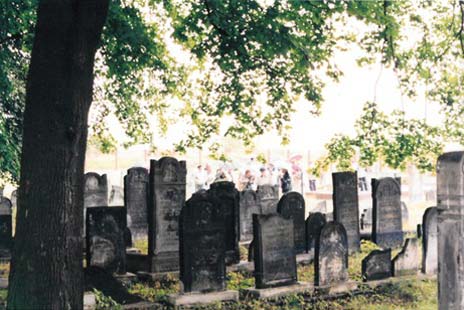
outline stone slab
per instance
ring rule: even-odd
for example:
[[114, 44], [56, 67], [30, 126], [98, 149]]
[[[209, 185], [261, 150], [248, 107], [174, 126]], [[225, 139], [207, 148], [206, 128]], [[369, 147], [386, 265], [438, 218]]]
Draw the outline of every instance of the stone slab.
[[96, 298], [94, 293], [90, 292], [85, 292], [84, 294], [83, 309], [86, 310], [92, 310], [96, 309]]
[[254, 263], [252, 262], [244, 261], [240, 261], [240, 263], [238, 264], [231, 265], [226, 267], [226, 271], [229, 272], [253, 272], [254, 270]]
[[153, 281], [151, 282], [169, 279], [175, 279], [179, 278], [179, 272], [163, 272], [157, 273], [141, 272], [137, 272], [137, 278], [141, 281], [146, 281], [144, 282]]
[[194, 306], [205, 305], [218, 302], [229, 301], [239, 301], [239, 295], [238, 291], [230, 290], [225, 291], [221, 291], [208, 293], [198, 293], [176, 294], [168, 295], [167, 302], [171, 305], [175, 307], [184, 306]]
[[333, 295], [350, 292], [356, 290], [358, 287], [358, 283], [353, 281], [346, 281], [348, 282], [344, 282], [333, 284], [329, 286], [317, 286], [316, 285], [315, 290], [318, 294], [329, 295]]
[[141, 301], [143, 302], [139, 302], [123, 305], [122, 304], [122, 309], [127, 310], [158, 310], [160, 306], [161, 305], [145, 301]]
[[243, 291], [243, 295], [250, 298], [255, 299], [274, 299], [285, 296], [293, 294], [302, 293], [311, 293], [315, 290], [311, 283], [301, 282], [297, 283], [292, 285], [277, 287], [260, 289], [254, 288], [246, 289]]

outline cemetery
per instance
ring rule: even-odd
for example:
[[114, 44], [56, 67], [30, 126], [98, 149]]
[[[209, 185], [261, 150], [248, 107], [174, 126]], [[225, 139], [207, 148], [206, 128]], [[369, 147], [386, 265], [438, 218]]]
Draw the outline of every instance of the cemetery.
[[0, 8], [0, 310], [179, 310], [183, 309], [224, 310], [464, 310], [464, 67], [464, 0], [435, 1], [229, 0], [136, 0], [7, 0]]

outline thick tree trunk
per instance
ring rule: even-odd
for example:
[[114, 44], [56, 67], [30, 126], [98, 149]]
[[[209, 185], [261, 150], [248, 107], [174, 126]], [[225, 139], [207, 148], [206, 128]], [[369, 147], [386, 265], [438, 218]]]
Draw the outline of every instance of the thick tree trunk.
[[94, 57], [108, 9], [108, 0], [44, 0], [39, 3], [37, 25], [28, 77], [21, 163], [21, 169], [16, 232], [11, 269], [8, 302], [8, 309], [83, 309], [83, 281], [81, 229], [83, 222], [83, 177], [87, 132], [87, 117], [92, 98]]

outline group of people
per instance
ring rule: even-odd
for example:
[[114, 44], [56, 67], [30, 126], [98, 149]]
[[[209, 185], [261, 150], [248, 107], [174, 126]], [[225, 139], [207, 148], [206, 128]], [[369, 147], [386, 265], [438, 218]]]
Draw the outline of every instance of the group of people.
[[283, 194], [292, 190], [292, 181], [289, 171], [285, 168], [276, 169], [273, 164], [268, 164], [259, 168], [259, 172], [251, 167], [247, 167], [242, 173], [237, 169], [230, 167], [222, 167], [217, 169], [214, 174], [210, 165], [206, 164], [205, 166], [199, 165], [197, 166], [197, 170], [194, 176], [195, 188], [195, 192], [204, 189], [208, 189], [210, 184], [215, 182], [228, 181], [233, 182], [237, 185], [237, 189], [241, 191], [246, 190], [256, 190], [258, 186], [265, 185], [280, 185]]

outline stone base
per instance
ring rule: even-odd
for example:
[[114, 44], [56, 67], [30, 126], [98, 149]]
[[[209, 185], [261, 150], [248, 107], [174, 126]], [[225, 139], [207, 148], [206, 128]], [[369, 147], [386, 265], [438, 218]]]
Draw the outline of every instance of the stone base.
[[164, 280], [175, 279], [179, 278], [179, 272], [163, 272], [157, 273], [141, 272], [137, 272], [137, 278], [141, 281], [157, 281]]
[[231, 265], [226, 267], [228, 273], [229, 272], [253, 272], [254, 270], [254, 262], [242, 261], [241, 260], [239, 264]]
[[303, 254], [299, 254], [296, 256], [296, 260], [298, 265], [310, 265], [314, 258], [314, 254], [312, 253], [305, 253]]
[[140, 249], [132, 247], [128, 248], [126, 248], [126, 253], [129, 254], [141, 254], [141, 253]]
[[139, 302], [130, 304], [122, 305], [122, 309], [125, 310], [155, 310], [159, 309], [159, 304], [155, 304], [150, 302], [142, 301], [143, 302]]
[[96, 309], [96, 298], [94, 293], [90, 292], [85, 292], [84, 294], [83, 309], [86, 310], [92, 310]]
[[229, 290], [225, 291], [205, 293], [196, 293], [176, 294], [168, 295], [168, 303], [176, 308], [180, 306], [189, 307], [209, 304], [218, 302], [227, 301], [239, 301], [239, 296], [238, 291]]
[[123, 284], [128, 285], [133, 283], [137, 280], [137, 276], [135, 274], [127, 272], [128, 273], [124, 274], [120, 275], [121, 274], [116, 274], [114, 275], [115, 279], [122, 283]]
[[276, 299], [285, 296], [298, 293], [313, 293], [314, 288], [311, 284], [304, 282], [299, 282], [296, 284], [285, 286], [269, 288], [261, 289], [253, 288], [244, 290], [243, 294], [245, 297], [249, 297], [255, 299]]
[[371, 288], [375, 288], [383, 285], [402, 282], [402, 281], [419, 280], [432, 280], [437, 278], [437, 276], [435, 275], [429, 275], [419, 274], [414, 276], [398, 277], [393, 277], [385, 279], [363, 282], [362, 285], [366, 285]]
[[353, 281], [349, 281], [347, 282], [343, 282], [335, 284], [328, 286], [319, 286], [315, 287], [315, 289], [318, 294], [329, 295], [335, 295], [343, 293], [345, 293], [356, 290], [358, 287], [358, 283]]

